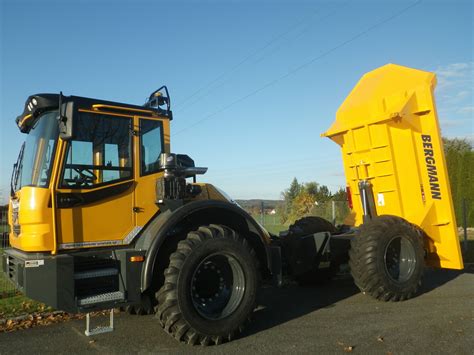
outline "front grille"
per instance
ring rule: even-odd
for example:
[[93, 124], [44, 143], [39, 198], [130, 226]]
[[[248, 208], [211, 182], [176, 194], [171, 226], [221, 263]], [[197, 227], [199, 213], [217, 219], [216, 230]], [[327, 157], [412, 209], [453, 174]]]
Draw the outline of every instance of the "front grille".
[[7, 274], [9, 278], [10, 279], [14, 279], [15, 274], [16, 270], [14, 262], [14, 258], [10, 256], [8, 257], [7, 258]]
[[17, 284], [18, 287], [23, 288], [24, 284], [23, 273], [23, 267], [19, 260], [11, 256], [7, 256], [6, 271], [7, 276], [13, 283]]
[[21, 234], [21, 226], [19, 225], [13, 225], [13, 226], [12, 230], [15, 237], [16, 237]]

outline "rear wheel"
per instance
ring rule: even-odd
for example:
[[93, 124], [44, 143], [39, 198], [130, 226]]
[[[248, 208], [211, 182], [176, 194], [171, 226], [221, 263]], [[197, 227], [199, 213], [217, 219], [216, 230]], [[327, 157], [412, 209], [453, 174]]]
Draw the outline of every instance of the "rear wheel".
[[349, 265], [355, 282], [362, 292], [368, 294], [377, 299], [385, 301], [401, 301], [413, 297], [417, 292], [421, 283], [424, 266], [423, 238], [418, 228], [400, 217], [386, 215], [377, 217], [361, 226], [359, 235], [352, 240], [351, 245]]
[[320, 217], [314, 216], [307, 216], [309, 217], [304, 217], [296, 221], [294, 224], [290, 225], [289, 230], [290, 234], [297, 236], [303, 236], [320, 232], [325, 231], [332, 233], [336, 232], [336, 227], [330, 222]]
[[178, 340], [191, 344], [209, 345], [222, 343], [231, 339], [240, 333], [255, 307], [258, 282], [258, 271], [256, 258], [253, 249], [248, 245], [247, 241], [230, 228], [219, 225], [201, 226], [198, 230], [189, 233], [186, 239], [179, 243], [176, 251], [171, 255], [169, 267], [165, 271], [165, 283], [156, 295], [158, 302], [155, 313], [164, 329]]

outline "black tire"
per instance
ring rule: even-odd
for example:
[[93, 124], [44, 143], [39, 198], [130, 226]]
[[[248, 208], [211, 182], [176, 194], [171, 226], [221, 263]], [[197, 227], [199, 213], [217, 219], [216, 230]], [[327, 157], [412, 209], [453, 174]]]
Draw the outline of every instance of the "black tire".
[[240, 333], [255, 308], [258, 285], [258, 266], [255, 253], [244, 238], [228, 227], [220, 225], [201, 226], [198, 230], [190, 232], [185, 240], [180, 241], [175, 252], [171, 254], [169, 266], [165, 271], [165, 283], [156, 294], [158, 305], [155, 309], [156, 313], [164, 330], [180, 341], [193, 345], [197, 344], [206, 345], [220, 344], [231, 340]]
[[[297, 238], [320, 232], [328, 232], [332, 233], [336, 232], [336, 227], [330, 222], [320, 217], [312, 216], [304, 217], [298, 220], [289, 227], [289, 238]], [[315, 266], [312, 270], [299, 275], [295, 275], [295, 279], [299, 285], [303, 286], [323, 284], [328, 282], [338, 273], [340, 264], [336, 260], [332, 259], [330, 260], [329, 268], [319, 268]]]
[[127, 305], [124, 309], [128, 314], [133, 315], [149, 315], [154, 313], [154, 307], [155, 307], [157, 303], [155, 297], [147, 293], [142, 293], [141, 298], [141, 302], [137, 304]]
[[296, 221], [294, 224], [290, 225], [289, 230], [290, 234], [294, 236], [303, 236], [320, 232], [327, 231], [331, 233], [336, 232], [336, 227], [330, 222], [320, 217], [312, 216], [307, 216], [309, 217], [304, 217]]
[[359, 235], [355, 236], [351, 242], [351, 248], [349, 252], [350, 259], [349, 264], [354, 281], [362, 292], [382, 301], [402, 301], [413, 297], [417, 292], [421, 283], [424, 267], [424, 259], [423, 236], [419, 229], [405, 220], [396, 216], [384, 215], [375, 218], [361, 226]]

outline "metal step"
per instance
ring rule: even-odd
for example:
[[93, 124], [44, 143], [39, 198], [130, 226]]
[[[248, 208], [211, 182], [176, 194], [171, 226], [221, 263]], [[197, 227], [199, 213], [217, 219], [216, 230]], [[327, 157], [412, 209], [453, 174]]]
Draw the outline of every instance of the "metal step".
[[117, 275], [118, 273], [118, 269], [114, 268], [106, 268], [102, 269], [94, 270], [78, 272], [74, 274], [74, 278], [75, 280], [79, 280], [91, 278], [101, 277]]
[[78, 299], [78, 302], [77, 300], [79, 306], [83, 306], [114, 301], [121, 301], [125, 300], [125, 297], [123, 292], [119, 291], [105, 293]]
[[85, 335], [87, 336], [91, 336], [104, 333], [111, 332], [114, 330], [114, 309], [111, 309], [109, 313], [109, 325], [107, 326], [98, 326], [93, 329], [91, 329], [91, 324], [90, 313], [86, 313], [86, 326]]

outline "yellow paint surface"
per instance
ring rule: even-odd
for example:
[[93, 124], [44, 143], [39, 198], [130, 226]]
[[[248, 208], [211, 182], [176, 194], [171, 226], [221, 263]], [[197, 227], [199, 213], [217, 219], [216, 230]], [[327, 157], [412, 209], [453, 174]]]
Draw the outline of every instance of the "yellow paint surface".
[[425, 245], [428, 251], [427, 264], [436, 267], [462, 269], [463, 265], [441, 136], [434, 99], [434, 90], [436, 83], [435, 74], [392, 64], [388, 64], [364, 75], [337, 111], [336, 118], [330, 129], [322, 135], [330, 138], [341, 146], [344, 167], [347, 185], [351, 190], [354, 207], [350, 216], [356, 226], [362, 223], [363, 211], [358, 188], [359, 181], [368, 180], [372, 185], [377, 215], [391, 214], [399, 216], [422, 228], [427, 236]]

